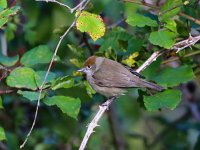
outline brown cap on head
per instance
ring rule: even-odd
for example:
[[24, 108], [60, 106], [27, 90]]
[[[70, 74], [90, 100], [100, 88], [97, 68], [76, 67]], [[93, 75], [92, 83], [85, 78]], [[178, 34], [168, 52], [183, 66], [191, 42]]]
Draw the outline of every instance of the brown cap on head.
[[96, 58], [96, 56], [92, 56], [88, 58], [85, 62], [83, 66], [84, 67], [89, 66], [93, 66], [91, 65], [95, 64], [97, 56]]

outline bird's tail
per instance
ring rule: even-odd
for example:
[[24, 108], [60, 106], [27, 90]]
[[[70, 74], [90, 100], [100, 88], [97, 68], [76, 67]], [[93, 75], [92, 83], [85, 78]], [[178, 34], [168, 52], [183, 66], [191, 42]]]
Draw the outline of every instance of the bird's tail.
[[165, 88], [157, 84], [143, 80], [143, 85], [144, 83], [145, 87], [158, 91], [163, 91]]

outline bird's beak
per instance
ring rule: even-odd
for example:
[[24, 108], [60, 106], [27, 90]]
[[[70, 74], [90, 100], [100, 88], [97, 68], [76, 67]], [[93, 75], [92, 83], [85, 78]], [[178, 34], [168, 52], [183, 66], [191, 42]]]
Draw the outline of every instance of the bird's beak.
[[81, 68], [83, 69], [76, 70], [79, 72], [84, 72], [85, 68]]

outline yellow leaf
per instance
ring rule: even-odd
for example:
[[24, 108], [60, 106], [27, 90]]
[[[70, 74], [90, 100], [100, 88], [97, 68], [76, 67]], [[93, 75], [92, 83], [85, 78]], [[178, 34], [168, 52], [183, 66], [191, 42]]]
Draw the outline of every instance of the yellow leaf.
[[140, 53], [136, 52], [132, 54], [128, 57], [128, 58], [122, 61], [122, 62], [130, 67], [134, 67], [136, 62], [134, 59], [135, 58], [139, 56], [139, 54]]

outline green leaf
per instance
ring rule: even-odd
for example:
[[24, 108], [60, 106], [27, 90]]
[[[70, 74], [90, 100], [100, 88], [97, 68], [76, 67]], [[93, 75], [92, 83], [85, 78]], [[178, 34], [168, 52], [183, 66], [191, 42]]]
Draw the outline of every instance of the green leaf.
[[14, 39], [15, 35], [14, 34], [17, 28], [17, 25], [13, 23], [9, 22], [7, 25], [6, 29], [5, 27], [5, 32], [7, 40], [9, 41]]
[[0, 141], [5, 140], [6, 140], [6, 137], [4, 129], [1, 127], [0, 128]]
[[166, 87], [170, 87], [178, 85], [181, 83], [184, 83], [189, 81], [193, 79], [195, 76], [191, 67], [187, 66], [180, 66], [182, 67], [174, 68], [166, 68], [164, 69], [153, 78], [153, 80], [157, 82], [159, 84]]
[[[2, 28], [2, 27], [6, 22], [7, 24], [8, 18], [9, 16], [14, 15], [18, 12], [19, 8], [20, 7], [15, 6], [15, 7], [10, 8], [12, 9], [6, 9], [2, 11], [1, 12], [0, 10], [0, 28]], [[1, 11], [1, 8], [2, 8], [0, 4], [0, 8]], [[5, 2], [2, 2], [3, 5], [5, 6], [3, 3]], [[1, 4], [1, 1], [0, 3]]]
[[173, 32], [177, 33], [177, 31], [176, 22], [173, 20], [166, 20], [168, 21], [164, 21], [167, 23], [163, 26], [166, 28], [172, 31]]
[[3, 108], [2, 99], [0, 96], [0, 109], [2, 109]]
[[101, 16], [87, 12], [88, 11], [82, 11], [79, 17], [76, 22], [76, 26], [78, 30], [80, 30], [82, 32], [87, 32], [91, 37], [94, 41], [95, 41], [103, 36], [105, 32], [105, 26], [103, 22], [103, 18], [102, 20]]
[[83, 64], [83, 62], [76, 58], [71, 58], [69, 61], [78, 68], [81, 68]]
[[152, 96], [144, 96], [144, 104], [147, 109], [147, 110], [151, 111], [155, 111], [159, 109], [166, 108], [173, 110], [179, 103], [181, 99], [181, 92], [178, 90], [166, 90], [166, 91], [159, 93], [156, 94]]
[[1, 0], [0, 3], [0, 7], [2, 8], [6, 8], [7, 6], [7, 0]]
[[26, 67], [20, 67], [15, 69], [14, 69], [7, 78], [6, 81], [8, 86], [13, 87], [19, 88], [23, 88], [35, 90], [37, 89], [37, 86], [35, 80], [35, 71], [33, 69]]
[[77, 116], [79, 112], [81, 106], [81, 102], [79, 98], [75, 98], [63, 96], [55, 96], [48, 98], [43, 101], [46, 105], [50, 106], [55, 105], [59, 108], [60, 108], [63, 113], [65, 113], [71, 117], [77, 119]]
[[175, 40], [176, 34], [167, 30], [161, 30], [159, 31], [151, 32], [149, 39], [149, 40], [152, 44], [157, 45], [161, 47], [163, 47], [167, 49], [169, 49], [175, 44]]
[[4, 24], [7, 23], [8, 19], [9, 18], [0, 18], [0, 30]]
[[142, 39], [130, 38], [128, 41], [127, 55], [132, 53], [135, 52], [140, 51], [144, 43], [144, 40]]
[[182, 2], [182, 0], [167, 0], [162, 7], [161, 6], [159, 20], [162, 21], [168, 20], [175, 16], [177, 14], [178, 14], [181, 9], [182, 5], [183, 7]]
[[6, 16], [6, 18], [12, 15], [14, 15], [19, 11], [19, 7], [15, 6], [16, 7], [12, 7], [10, 10], [9, 8], [4, 10], [0, 12], [0, 18], [5, 18]]
[[62, 88], [70, 88], [74, 86], [74, 79], [70, 78], [68, 76], [62, 77], [61, 77], [55, 80], [57, 81], [53, 82], [51, 88], [52, 86], [52, 90], [56, 90]]
[[17, 55], [13, 57], [9, 57], [3, 56], [1, 53], [0, 55], [0, 64], [1, 64], [8, 67], [15, 65], [19, 59], [19, 56]]
[[86, 88], [87, 93], [91, 98], [96, 92], [90, 85], [87, 81], [86, 81], [84, 81], [84, 84]]
[[158, 59], [157, 57], [157, 60], [152, 63], [143, 71], [142, 72], [141, 74], [148, 80], [153, 80], [154, 77], [158, 75], [158, 71], [159, 71], [162, 60], [160, 56]]
[[48, 47], [49, 46], [44, 45], [40, 45], [40, 46], [34, 48], [24, 54], [21, 59], [21, 64], [25, 65], [23, 66], [29, 66], [27, 67], [33, 66], [38, 64], [49, 63], [53, 55], [53, 54]]
[[119, 27], [117, 28], [115, 28], [107, 34], [105, 35], [103, 43], [102, 43], [100, 48], [99, 51], [103, 52], [108, 50], [110, 48], [118, 50], [120, 49], [121, 50], [126, 49], [120, 45], [120, 41], [124, 41], [128, 43], [127, 41], [130, 39], [130, 40], [132, 39], [132, 35], [131, 35], [123, 29]]
[[[40, 87], [42, 84], [46, 74], [46, 71], [37, 71], [35, 74], [35, 78], [37, 86]], [[56, 74], [52, 72], [49, 72], [48, 76], [46, 80], [45, 84], [48, 83], [52, 83], [56, 77]], [[45, 87], [46, 86], [42, 87], [45, 88]]]
[[[39, 95], [39, 93], [38, 92], [28, 91], [24, 91], [18, 90], [17, 93], [30, 100], [31, 101], [37, 100]], [[45, 94], [44, 91], [41, 95], [41, 98], [40, 99], [44, 98]]]
[[129, 15], [126, 21], [129, 25], [134, 26], [142, 27], [147, 26], [155, 27], [158, 26], [157, 22], [154, 20], [150, 18], [143, 15], [137, 14], [133, 14]]

